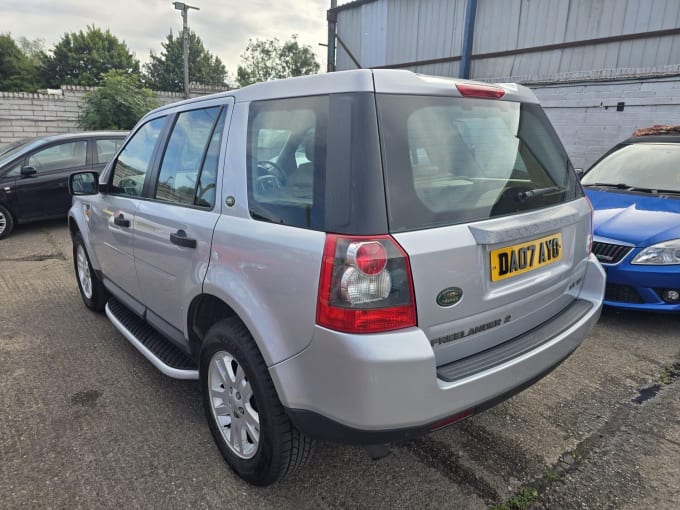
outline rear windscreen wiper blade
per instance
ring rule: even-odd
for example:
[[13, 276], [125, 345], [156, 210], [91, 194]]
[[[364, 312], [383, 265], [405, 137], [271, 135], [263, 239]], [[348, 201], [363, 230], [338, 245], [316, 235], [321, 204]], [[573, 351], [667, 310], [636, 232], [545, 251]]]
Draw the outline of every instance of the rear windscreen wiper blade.
[[537, 188], [530, 190], [522, 191], [517, 194], [517, 198], [522, 202], [523, 202], [531, 198], [537, 197], [545, 195], [558, 193], [562, 193], [566, 191], [566, 189], [557, 187], [548, 187], [544, 188]]

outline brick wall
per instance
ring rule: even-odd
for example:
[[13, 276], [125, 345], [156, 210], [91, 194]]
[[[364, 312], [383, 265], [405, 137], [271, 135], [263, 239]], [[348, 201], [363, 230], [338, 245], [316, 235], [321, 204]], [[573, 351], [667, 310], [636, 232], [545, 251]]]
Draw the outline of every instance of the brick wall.
[[[629, 137], [635, 129], [656, 124], [680, 125], [680, 76], [672, 77], [599, 82], [595, 81], [537, 85], [528, 84], [536, 94], [563, 142], [575, 166], [586, 169], [616, 143]], [[617, 111], [618, 102], [624, 102], [623, 111]]]
[[[77, 126], [79, 109], [85, 95], [92, 88], [73, 86], [63, 86], [60, 90], [56, 90], [52, 93], [40, 93], [0, 92], [0, 144], [17, 140], [22, 138], [69, 132], [74, 132], [82, 130]], [[183, 100], [183, 94], [174, 92], [155, 92], [160, 106]], [[192, 85], [191, 96], [195, 97], [224, 90], [220, 88]]]
[[[576, 167], [587, 168], [606, 151], [618, 142], [628, 137], [635, 129], [656, 124], [680, 124], [680, 76], [671, 77], [598, 81], [579, 81], [527, 85], [533, 89], [554, 125]], [[88, 87], [61, 87], [58, 94], [40, 94], [0, 92], [0, 143], [13, 141], [21, 138], [56, 133], [78, 131], [77, 122], [79, 107]], [[164, 105], [184, 99], [181, 93], [158, 92], [157, 96], [160, 104]], [[192, 97], [220, 91], [213, 87], [192, 87]], [[618, 102], [625, 102], [623, 111], [617, 111]]]

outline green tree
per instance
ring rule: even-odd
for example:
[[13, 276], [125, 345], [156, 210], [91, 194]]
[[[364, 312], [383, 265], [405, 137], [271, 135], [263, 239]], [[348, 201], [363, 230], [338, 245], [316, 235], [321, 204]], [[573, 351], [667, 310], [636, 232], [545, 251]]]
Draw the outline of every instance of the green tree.
[[[175, 38], [171, 31], [162, 45], [163, 49], [158, 56], [151, 50], [150, 55], [150, 60], [144, 67], [146, 84], [154, 90], [182, 92], [184, 87], [183, 46], [182, 32]], [[227, 79], [227, 73], [224, 65], [220, 59], [206, 50], [200, 37], [189, 28], [188, 39], [189, 59], [189, 81], [204, 85], [223, 86]]]
[[131, 129], [144, 114], [157, 107], [158, 103], [153, 93], [148, 89], [142, 87], [138, 77], [119, 70], [113, 70], [104, 74], [102, 78], [102, 85], [97, 89], [86, 94], [79, 116], [79, 127], [89, 130], [106, 129]]
[[12, 38], [10, 34], [2, 34], [0, 37], [0, 90], [4, 91], [23, 92], [35, 92], [41, 85], [38, 68], [35, 63], [26, 55]]
[[310, 45], [300, 45], [297, 39], [298, 35], [294, 34], [290, 39], [281, 44], [278, 39], [261, 40], [257, 39], [254, 42], [251, 38], [245, 51], [241, 56], [242, 65], [238, 65], [237, 80], [240, 86], [245, 86], [253, 83], [275, 79], [314, 74], [319, 72], [320, 66]]
[[139, 62], [130, 52], [125, 44], [107, 30], [103, 31], [95, 26], [88, 26], [86, 31], [66, 33], [54, 47], [51, 55], [45, 56], [43, 64], [43, 76], [46, 83], [50, 86], [56, 87], [63, 85], [98, 86], [102, 81], [104, 74], [112, 70], [119, 70], [126, 74], [139, 74], [140, 67]]

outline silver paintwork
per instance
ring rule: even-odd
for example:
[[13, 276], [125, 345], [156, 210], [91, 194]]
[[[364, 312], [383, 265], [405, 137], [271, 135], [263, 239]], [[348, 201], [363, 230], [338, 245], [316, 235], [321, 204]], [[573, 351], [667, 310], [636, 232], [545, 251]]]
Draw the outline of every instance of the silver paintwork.
[[[454, 80], [419, 76], [399, 71], [362, 70], [265, 83], [235, 91], [178, 103], [151, 112], [144, 120], [186, 109], [230, 103], [231, 117], [227, 119], [220, 156], [216, 207], [211, 211], [108, 195], [77, 197], [69, 215], [80, 229], [94, 268], [188, 337], [187, 310], [194, 299], [207, 294], [219, 298], [243, 321], [254, 339], [269, 369], [280, 399], [285, 406], [315, 411], [346, 425], [364, 429], [398, 428], [422, 424], [459, 412], [512, 389], [566, 357], [581, 342], [599, 316], [604, 286], [604, 273], [599, 263], [585, 252], [590, 229], [590, 211], [584, 199], [547, 209], [491, 219], [470, 225], [459, 225], [394, 235], [410, 257], [418, 312], [418, 327], [383, 334], [353, 335], [334, 332], [316, 325], [317, 292], [326, 233], [253, 220], [249, 215], [246, 178], [248, 109], [250, 100], [351, 91], [374, 91], [391, 92], [458, 95]], [[506, 363], [452, 384], [437, 380], [436, 367], [497, 345], [548, 320], [576, 298], [592, 301], [592, 312], [554, 339]], [[489, 281], [489, 251], [560, 231], [564, 248], [562, 261], [506, 280]], [[162, 371], [171, 377], [196, 378], [198, 373], [173, 370], [162, 363], [107, 311], [110, 319], [136, 347]], [[433, 346], [433, 340], [501, 318], [504, 322], [498, 327]], [[435, 305], [438, 292], [453, 285], [463, 290], [463, 299], [451, 309]], [[195, 251], [165, 242], [171, 232], [181, 227], [199, 241]], [[506, 85], [507, 99], [535, 102], [533, 94], [525, 88]], [[121, 211], [132, 221], [130, 229], [113, 228], [113, 215]], [[237, 455], [246, 454], [229, 435], [225, 440]], [[90, 204], [89, 218], [84, 215], [82, 204]], [[103, 173], [100, 182], [107, 180], [111, 164]], [[227, 197], [234, 199], [231, 207], [223, 206]]]
[[211, 405], [210, 410], [224, 440], [231, 451], [240, 458], [247, 459], [254, 457], [258, 450], [260, 435], [260, 427], [259, 414], [256, 409], [252, 387], [242, 367], [234, 357], [226, 351], [218, 351], [211, 358], [208, 369], [208, 381]]
[[246, 140], [248, 113], [248, 105], [236, 103], [231, 121], [223, 178], [222, 203], [227, 195], [236, 198], [234, 207], [224, 207], [214, 232], [212, 246], [213, 255], [204, 281], [203, 292], [218, 297], [233, 309], [245, 324], [254, 338], [268, 366], [278, 363], [300, 352], [311, 343], [316, 315], [316, 297], [325, 237], [325, 233], [251, 220], [248, 208], [246, 173]]
[[164, 363], [151, 351], [138, 340], [113, 314], [110, 310], [108, 304], [105, 306], [105, 312], [107, 316], [112, 323], [134, 347], [158, 369], [162, 373], [171, 378], [187, 380], [198, 380], [199, 374], [197, 370], [179, 370], [169, 366]]
[[437, 378], [435, 355], [423, 330], [416, 328], [377, 335], [353, 335], [340, 333], [316, 326], [313, 341], [308, 349], [291, 359], [269, 368], [276, 386], [285, 390], [279, 394], [285, 406], [313, 411], [351, 427], [368, 430], [380, 430], [424, 425], [469, 409], [504, 393], [533, 378], [569, 355], [590, 331], [600, 315], [605, 274], [597, 260], [590, 256], [578, 297], [593, 302], [592, 310], [570, 328], [549, 342], [510, 361], [458, 381], [445, 382]]
[[[187, 323], [186, 318], [191, 298], [202, 293], [202, 285], [210, 257], [212, 234], [219, 217], [219, 211], [210, 211], [153, 201], [142, 201], [136, 213], [134, 229], [134, 262], [139, 284], [139, 292], [136, 296], [151, 310], [177, 329], [186, 334]], [[197, 240], [197, 248], [187, 248], [172, 244], [169, 237], [180, 229], [185, 231], [188, 237]]]
[[[100, 194], [87, 197], [90, 204], [90, 215], [87, 227], [89, 234], [86, 239], [91, 244], [87, 245], [88, 254], [94, 254], [101, 270], [106, 276], [128, 293], [134, 296], [139, 296], [139, 284], [135, 268], [133, 248], [133, 232], [135, 221], [135, 214], [140, 201], [128, 197]], [[122, 227], [115, 225], [114, 218], [122, 214], [130, 223], [130, 227]], [[73, 204], [77, 204], [79, 199], [75, 199]]]
[[[376, 93], [395, 94], [412, 94], [462, 97], [455, 85], [459, 83], [473, 84], [478, 82], [456, 78], [447, 78], [439, 76], [432, 76], [421, 74], [417, 74], [404, 70], [375, 70], [374, 74], [375, 88]], [[496, 83], [495, 85], [504, 89], [505, 93], [501, 101], [520, 101], [528, 103], [539, 103], [535, 95], [528, 87], [517, 84]]]
[[78, 245], [77, 250], [76, 262], [77, 264], [77, 274], [84, 296], [91, 300], [93, 290], [92, 279], [89, 264], [84, 249], [82, 245]]
[[[590, 210], [584, 198], [570, 203], [550, 208], [486, 220], [470, 225], [461, 225], [396, 234], [395, 238], [409, 255], [415, 288], [419, 328], [432, 340], [500, 319], [508, 322], [499, 327], [434, 347], [437, 364], [444, 364], [492, 347], [539, 325], [557, 313], [575, 298], [567, 289], [574, 282], [583, 278], [586, 268], [586, 239], [590, 217]], [[490, 280], [490, 251], [505, 246], [532, 240], [554, 232], [562, 232], [563, 254], [561, 261], [526, 273], [496, 282]], [[444, 308], [436, 305], [436, 297], [443, 289], [453, 286], [463, 289], [463, 299], [454, 308]]]
[[233, 309], [248, 328], [255, 340], [267, 365], [278, 363], [298, 353], [307, 347], [312, 340], [316, 315], [316, 300], [325, 233], [231, 217], [223, 215], [216, 226], [213, 241], [213, 252], [217, 254], [209, 266], [204, 285], [204, 293], [218, 297]]

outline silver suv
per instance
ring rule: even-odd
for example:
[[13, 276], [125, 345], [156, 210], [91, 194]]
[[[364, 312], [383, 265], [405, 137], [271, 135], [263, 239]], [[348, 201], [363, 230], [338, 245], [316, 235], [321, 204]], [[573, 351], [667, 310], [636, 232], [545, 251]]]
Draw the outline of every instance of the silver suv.
[[515, 84], [491, 85], [389, 70], [359, 70], [270, 82], [162, 107], [144, 116], [103, 173], [83, 172], [71, 176], [70, 187], [75, 198], [69, 217], [77, 279], [84, 303], [93, 310], [104, 310], [116, 328], [160, 370], [172, 378], [199, 379], [207, 418], [217, 445], [231, 467], [249, 483], [271, 484], [307, 460], [313, 439], [368, 445], [376, 456], [384, 444], [425, 434], [474, 414], [532, 384], [566, 358], [584, 339], [600, 315], [605, 277], [591, 252], [591, 209], [563, 147], [532, 92]]

